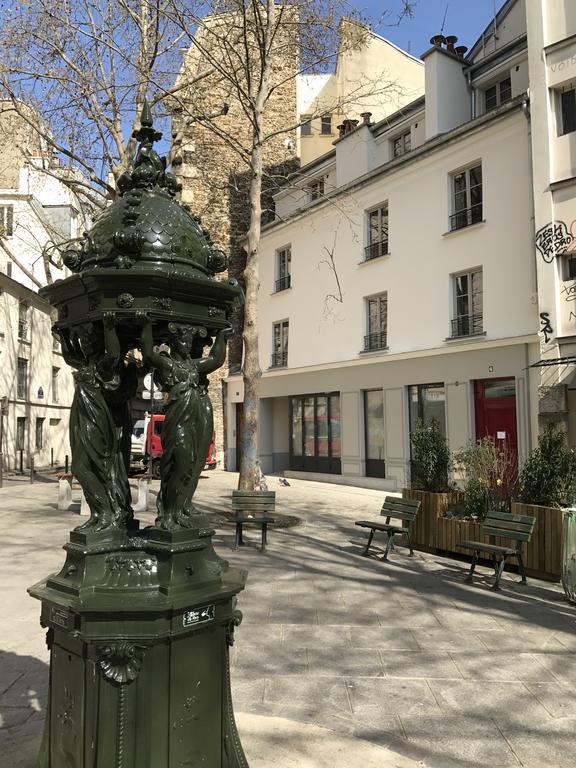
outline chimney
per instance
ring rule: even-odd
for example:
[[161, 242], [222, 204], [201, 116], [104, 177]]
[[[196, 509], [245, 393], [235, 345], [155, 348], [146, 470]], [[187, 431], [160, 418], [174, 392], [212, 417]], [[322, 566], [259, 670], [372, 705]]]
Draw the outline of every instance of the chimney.
[[339, 139], [346, 135], [354, 131], [359, 121], [350, 119], [344, 119], [342, 124], [338, 125], [337, 128], [339, 132]]
[[455, 47], [458, 39], [455, 35], [446, 36], [436, 35], [431, 40], [432, 46], [422, 57], [425, 64], [425, 78], [426, 140], [453, 129], [471, 119], [471, 100], [463, 70], [463, 54], [458, 52], [465, 46]]
[[362, 119], [362, 124], [365, 125], [370, 125], [371, 123], [370, 119], [373, 113], [369, 112], [364, 112], [359, 115]]
[[455, 47], [455, 52], [459, 57], [463, 59], [468, 49], [467, 46], [457, 46], [459, 47]]

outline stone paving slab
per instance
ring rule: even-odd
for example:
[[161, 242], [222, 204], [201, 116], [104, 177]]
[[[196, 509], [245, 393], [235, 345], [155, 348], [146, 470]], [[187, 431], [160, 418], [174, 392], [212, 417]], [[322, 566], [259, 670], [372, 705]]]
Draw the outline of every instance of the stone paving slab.
[[[232, 527], [219, 528], [215, 545], [233, 564], [249, 569], [247, 588], [238, 601], [244, 616], [232, 654], [232, 683], [241, 734], [251, 768], [345, 768], [512, 766], [566, 768], [575, 764], [576, 692], [576, 610], [564, 600], [560, 587], [530, 579], [527, 587], [519, 587], [515, 574], [505, 574], [502, 593], [493, 593], [482, 579], [472, 587], [463, 583], [466, 563], [396, 548], [389, 563], [360, 556], [365, 535], [354, 527], [354, 520], [378, 516], [383, 494], [374, 491], [295, 480], [286, 488], [270, 477], [270, 487], [277, 492], [277, 511], [301, 516], [302, 525], [270, 532], [268, 550], [260, 554], [255, 541], [235, 552]], [[10, 564], [10, 583], [0, 578], [0, 765], [9, 768], [32, 768], [44, 717], [48, 668], [44, 632], [38, 625], [39, 605], [25, 594], [25, 588], [62, 565], [68, 530], [81, 521], [77, 515], [56, 511], [56, 487], [25, 484], [0, 491], [0, 525], [5, 565]], [[214, 471], [199, 485], [199, 504], [227, 509], [236, 475]], [[143, 520], [150, 523], [155, 515], [152, 505]]]

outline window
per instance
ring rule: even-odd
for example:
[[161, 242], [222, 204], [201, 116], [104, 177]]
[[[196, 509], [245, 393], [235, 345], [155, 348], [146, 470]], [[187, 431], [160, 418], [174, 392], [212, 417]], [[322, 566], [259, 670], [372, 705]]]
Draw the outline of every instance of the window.
[[13, 205], [6, 205], [4, 206], [0, 206], [0, 235], [9, 236], [13, 235]]
[[332, 135], [332, 114], [328, 114], [321, 117], [321, 135]]
[[366, 477], [385, 477], [384, 446], [384, 404], [383, 389], [364, 391], [364, 415], [366, 458]]
[[278, 292], [287, 289], [291, 287], [291, 246], [287, 246], [276, 251], [276, 270], [277, 278], [275, 282], [275, 292]]
[[308, 186], [308, 198], [309, 202], [319, 199], [324, 193], [324, 179], [318, 179], [311, 182]]
[[27, 399], [28, 389], [28, 360], [22, 358], [18, 358], [17, 365], [17, 399]]
[[28, 322], [29, 308], [27, 303], [21, 301], [19, 304], [18, 333], [18, 340], [27, 340], [28, 336]]
[[297, 470], [325, 472], [335, 474], [340, 473], [341, 440], [340, 433], [340, 393], [309, 395], [290, 397], [290, 467]]
[[36, 418], [35, 443], [35, 447], [37, 451], [43, 450], [43, 432], [44, 418]]
[[388, 203], [385, 203], [377, 208], [368, 212], [367, 217], [367, 234], [368, 244], [365, 249], [364, 261], [388, 254], [388, 223], [389, 219], [388, 212]]
[[452, 183], [452, 205], [453, 213], [450, 217], [450, 231], [457, 230], [482, 221], [482, 168], [479, 164], [451, 175]]
[[308, 115], [301, 115], [300, 118], [301, 125], [300, 130], [301, 136], [308, 136], [312, 134], [312, 126], [311, 117]]
[[26, 417], [17, 417], [16, 432], [16, 451], [22, 451], [26, 450]]
[[287, 366], [288, 348], [288, 344], [289, 320], [284, 320], [273, 324], [273, 351], [270, 368], [283, 367]]
[[485, 111], [487, 112], [497, 107], [511, 99], [511, 78], [507, 77], [501, 81], [491, 86], [484, 91], [484, 95]]
[[403, 155], [411, 150], [411, 131], [408, 131], [396, 137], [392, 140], [393, 152], [393, 157], [397, 157]]
[[387, 345], [387, 294], [385, 293], [378, 296], [372, 297], [366, 300], [367, 316], [367, 325], [368, 333], [364, 338], [364, 351], [371, 351], [385, 349]]
[[483, 289], [482, 270], [480, 269], [453, 276], [454, 302], [455, 311], [452, 323], [452, 331], [451, 335], [453, 338], [481, 334], [483, 330], [483, 316], [482, 309], [483, 305], [482, 294]]
[[560, 105], [560, 116], [558, 128], [559, 135], [564, 135], [569, 133], [576, 132], [576, 87], [571, 87], [561, 92], [559, 96]]
[[434, 419], [438, 422], [442, 434], [446, 437], [445, 399], [446, 399], [444, 383], [433, 383], [429, 384], [413, 385], [409, 387], [409, 414], [410, 432], [414, 431], [418, 419], [426, 425]]
[[56, 404], [59, 403], [59, 390], [58, 385], [59, 373], [60, 369], [57, 367], [52, 367], [52, 402]]

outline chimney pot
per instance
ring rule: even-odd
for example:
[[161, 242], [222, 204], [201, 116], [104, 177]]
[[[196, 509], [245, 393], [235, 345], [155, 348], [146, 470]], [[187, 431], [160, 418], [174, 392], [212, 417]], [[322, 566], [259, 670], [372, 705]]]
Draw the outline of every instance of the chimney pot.
[[459, 46], [454, 48], [455, 52], [459, 57], [463, 58], [466, 53], [468, 49], [467, 46]]
[[457, 41], [458, 41], [458, 37], [454, 35], [449, 35], [451, 36], [446, 36], [445, 40], [446, 44], [447, 50], [451, 52], [455, 52], [454, 46]]
[[360, 114], [360, 116], [364, 125], [370, 125], [370, 119], [373, 113], [369, 112], [364, 112]]
[[435, 46], [440, 48], [445, 41], [445, 37], [441, 34], [437, 35], [435, 35], [430, 39], [430, 43]]

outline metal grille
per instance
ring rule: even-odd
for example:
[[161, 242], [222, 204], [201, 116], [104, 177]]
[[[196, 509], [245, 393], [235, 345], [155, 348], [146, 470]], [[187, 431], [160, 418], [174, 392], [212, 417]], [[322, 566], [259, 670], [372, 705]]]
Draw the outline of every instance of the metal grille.
[[275, 281], [275, 292], [283, 291], [291, 287], [291, 275], [287, 275], [280, 278]]
[[281, 352], [273, 353], [271, 356], [271, 368], [282, 367], [287, 367], [287, 356], [288, 354], [286, 350]]
[[450, 231], [454, 231], [482, 221], [482, 203], [478, 203], [466, 209], [461, 210], [450, 216]]
[[365, 248], [364, 259], [366, 261], [388, 254], [388, 240], [384, 238], [383, 240], [377, 241], [370, 244]]
[[364, 336], [364, 351], [372, 351], [386, 348], [387, 342], [387, 336], [386, 332], [378, 332], [376, 333], [372, 333]]
[[483, 313], [478, 313], [476, 314], [460, 316], [452, 320], [452, 338], [464, 337], [479, 334], [483, 332]]

